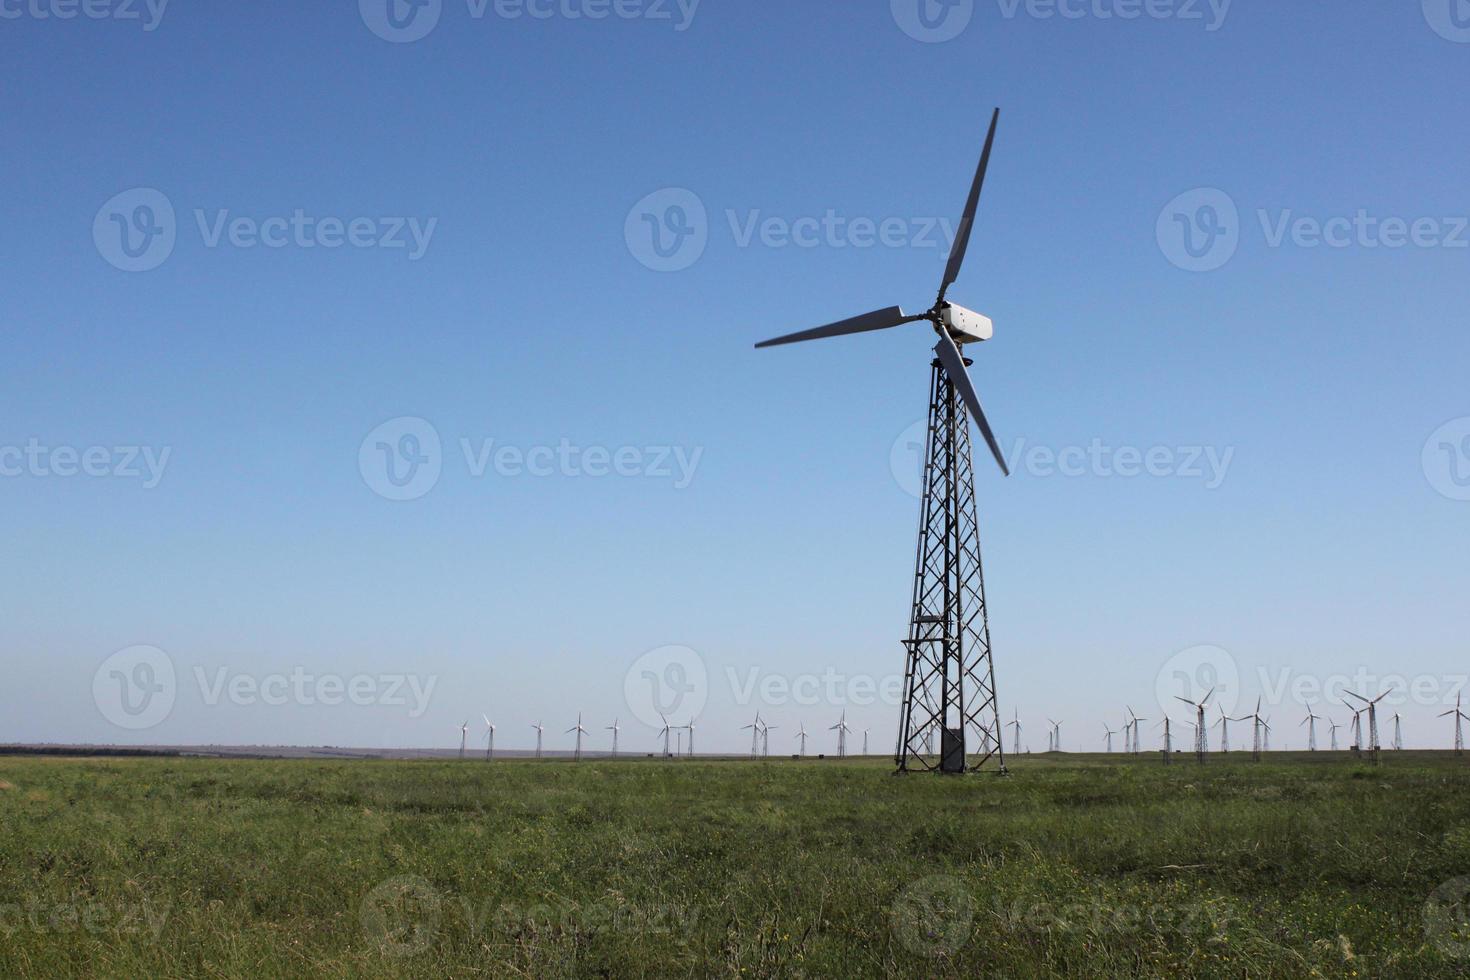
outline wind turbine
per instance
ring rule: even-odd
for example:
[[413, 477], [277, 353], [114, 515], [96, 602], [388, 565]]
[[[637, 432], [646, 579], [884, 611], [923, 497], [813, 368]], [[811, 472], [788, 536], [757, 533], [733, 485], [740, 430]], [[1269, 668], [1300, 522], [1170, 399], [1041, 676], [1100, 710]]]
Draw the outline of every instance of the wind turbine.
[[612, 757], [617, 758], [619, 751], [619, 720], [615, 719], [614, 724], [605, 727], [612, 732]]
[[1397, 712], [1393, 715], [1394, 728], [1393, 747], [1394, 751], [1400, 751], [1403, 747], [1402, 743], [1401, 714]]
[[1228, 717], [1222, 707], [1220, 710], [1221, 716], [1216, 724], [1220, 727], [1222, 732], [1220, 750], [1222, 754], [1227, 754], [1231, 751], [1228, 732], [1228, 724], [1232, 721], [1240, 721], [1249, 720], [1250, 716], [1243, 716], [1236, 718]]
[[1171, 719], [1166, 715], [1162, 722], [1164, 734], [1163, 764], [1167, 765], [1171, 764], [1173, 749], [1172, 742]]
[[1106, 723], [1104, 723], [1106, 746], [1106, 752], [1110, 754], [1112, 753], [1112, 739], [1115, 733]]
[[835, 726], [830, 726], [829, 730], [838, 732], [838, 758], [846, 758], [846, 736], [851, 730], [845, 721], [845, 711], [844, 711], [839, 722]]
[[1254, 713], [1239, 720], [1251, 720], [1253, 724], [1253, 738], [1252, 757], [1254, 762], [1260, 762], [1263, 749], [1269, 747], [1263, 740], [1263, 726], [1267, 732], [1268, 727], [1261, 717], [1260, 712], [1262, 700], [1259, 696]]
[[1009, 727], [1014, 727], [1014, 733], [1013, 754], [1017, 755], [1021, 755], [1021, 724], [1018, 718], [1018, 712], [1016, 712], [1013, 718], [1013, 722], [1009, 723]]
[[1197, 709], [1197, 722], [1194, 726], [1196, 730], [1195, 747], [1198, 762], [1204, 765], [1208, 749], [1207, 728], [1205, 718], [1206, 704], [1216, 688], [1212, 687], [1203, 699], [1197, 703], [1176, 695], [1176, 699]]
[[694, 755], [694, 737], [697, 719], [691, 715], [689, 723], [684, 728], [689, 732], [689, 737], [687, 749], [687, 754], [691, 759]]
[[542, 742], [544, 730], [544, 725], [539, 721], [532, 725], [537, 734], [536, 743], [535, 758], [538, 759], [542, 758]]
[[[1009, 474], [1005, 457], [986, 417], [968, 371], [964, 346], [989, 341], [995, 332], [990, 318], [947, 301], [948, 290], [958, 279], [967, 253], [998, 124], [999, 109], [994, 114], [936, 300], [926, 312], [911, 315], [894, 306], [759, 343], [758, 348], [878, 331], [914, 323], [928, 323], [938, 338], [931, 364], [929, 418], [920, 537], [906, 660], [906, 681], [900, 727], [899, 771], [912, 765], [955, 773], [980, 768], [994, 755], [1000, 755], [999, 772], [1005, 772], [977, 526], [970, 430], [972, 419], [1003, 473]], [[937, 761], [925, 741], [934, 726], [942, 730], [942, 750]], [[971, 750], [979, 761], [968, 762]]]
[[755, 759], [759, 757], [758, 751], [761, 731], [761, 720], [758, 712], [752, 724], [740, 727], [742, 731], [747, 730], [752, 731], [751, 759]]
[[1351, 748], [1356, 752], [1361, 751], [1362, 743], [1361, 710], [1353, 708], [1353, 706], [1346, 701], [1342, 701], [1343, 705], [1353, 712], [1352, 726], [1353, 734], [1353, 744]]
[[1332, 751], [1338, 751], [1337, 731], [1341, 726], [1329, 717], [1328, 720], [1330, 724], [1330, 746]]
[[1379, 702], [1388, 697], [1391, 691], [1385, 692], [1372, 700], [1347, 690], [1347, 695], [1365, 703], [1369, 717], [1369, 729], [1370, 747], [1375, 765], [1379, 762], [1379, 754], [1380, 748], [1376, 715], [1376, 708]]
[[487, 715], [482, 715], [487, 730], [486, 735], [487, 740], [486, 761], [493, 760], [494, 754], [494, 740], [496, 727], [490, 720]]
[[1137, 755], [1141, 754], [1140, 723], [1149, 719], [1139, 717], [1134, 713], [1132, 708], [1128, 705], [1128, 710], [1131, 720], [1133, 745], [1132, 743], [1132, 750], [1133, 754]]
[[769, 732], [776, 730], [781, 726], [774, 726], [763, 723], [761, 729], [761, 744], [763, 757], [769, 757]]
[[1308, 750], [1313, 752], [1317, 751], [1316, 721], [1323, 716], [1318, 716], [1309, 708], [1308, 714], [1301, 724], [1309, 727], [1308, 742]]
[[659, 734], [663, 737], [664, 743], [663, 756], [669, 759], [672, 755], [670, 748], [672, 729], [666, 716], [660, 715], [663, 722], [663, 727]]
[[462, 761], [465, 758], [467, 745], [467, 734], [469, 723], [467, 719], [460, 728], [461, 734], [461, 742], [459, 750], [459, 757]]
[[862, 754], [865, 758], [868, 754], [868, 745], [870, 729], [863, 729], [863, 752]]
[[806, 743], [809, 736], [805, 730], [803, 721], [799, 726], [799, 730], [795, 737], [799, 742], [799, 757], [804, 757], [806, 750]]
[[1061, 752], [1060, 732], [1061, 724], [1062, 723], [1048, 720], [1053, 725], [1052, 751], [1057, 753]]
[[1464, 743], [1462, 721], [1470, 718], [1461, 708], [1461, 695], [1457, 694], [1456, 706], [1453, 710], [1442, 713], [1439, 717], [1454, 716], [1455, 722], [1454, 750], [1457, 755], [1464, 755]]
[[582, 737], [588, 733], [582, 725], [582, 715], [579, 713], [577, 724], [574, 728], [568, 729], [566, 733], [576, 733], [576, 741], [574, 757], [574, 761], [580, 761], [582, 754]]

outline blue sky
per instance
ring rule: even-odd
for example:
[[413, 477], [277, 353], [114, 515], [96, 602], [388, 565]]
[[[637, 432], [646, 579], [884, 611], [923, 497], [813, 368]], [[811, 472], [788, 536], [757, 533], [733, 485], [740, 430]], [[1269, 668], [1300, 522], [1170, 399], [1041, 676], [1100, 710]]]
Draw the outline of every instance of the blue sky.
[[[1470, 75], [1470, 10], [1463, 4], [1228, 4], [978, 0], [917, 18], [917, 0], [778, 4], [649, 2], [398, 6], [394, 29], [377, 3], [107, 4], [70, 19], [65, 2], [3, 0], [5, 224], [0, 240], [5, 356], [0, 363], [0, 512], [10, 557], [0, 575], [0, 741], [454, 745], [460, 721], [490, 710], [520, 748], [538, 717], [552, 730], [624, 719], [624, 747], [652, 747], [632, 690], [648, 651], [686, 647], [705, 676], [700, 749], [737, 748], [757, 708], [787, 733], [849, 719], [891, 746], [897, 708], [852, 693], [856, 677], [882, 682], [900, 672], [917, 511], [901, 446], [925, 408], [929, 345], [924, 327], [756, 353], [754, 341], [891, 304], [929, 304], [993, 105], [1004, 110], [978, 226], [954, 299], [996, 319], [972, 372], [1017, 475], [977, 467], [999, 687], [1040, 750], [1044, 717], [1065, 718], [1081, 748], [1129, 703], [1149, 717], [1179, 652], [1220, 647], [1242, 705], [1285, 678], [1430, 679], [1405, 713], [1411, 743], [1443, 742], [1435, 708], [1470, 671], [1470, 506], [1469, 239], [1464, 176], [1470, 129], [1454, 98]], [[107, 706], [112, 654], [142, 645], [164, 652], [176, 675], [167, 712], [148, 728], [119, 725]], [[835, 698], [750, 697], [751, 678], [796, 683], [836, 674]], [[429, 460], [428, 485], [393, 487], [377, 444]], [[643, 214], [695, 232], [660, 272]], [[329, 685], [273, 705], [248, 692], [296, 670]], [[1119, 476], [1114, 451], [1157, 449], [1158, 475]], [[394, 677], [433, 687], [420, 712], [388, 695]], [[329, 705], [331, 678], [361, 682], [364, 704]], [[1301, 707], [1276, 697], [1295, 743]], [[1058, 473], [1045, 454], [1087, 461]]]

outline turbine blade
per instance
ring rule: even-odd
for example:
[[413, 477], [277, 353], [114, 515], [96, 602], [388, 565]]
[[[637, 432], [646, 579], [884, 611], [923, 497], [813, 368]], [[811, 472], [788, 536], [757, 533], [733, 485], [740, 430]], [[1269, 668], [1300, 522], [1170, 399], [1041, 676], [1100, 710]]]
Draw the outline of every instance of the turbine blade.
[[895, 306], [839, 321], [808, 330], [779, 337], [756, 344], [756, 348], [760, 349], [794, 343], [886, 329], [924, 318], [905, 315], [900, 307]]
[[949, 286], [957, 280], [966, 256], [986, 175], [998, 124], [999, 112], [998, 107], [994, 112], [977, 170], [957, 233], [938, 298], [942, 302]]
[[1007, 463], [990, 426], [964, 364], [964, 359], [955, 343], [948, 335], [944, 333], [935, 349], [948, 377], [961, 396], [1000, 468], [1006, 476], [1011, 475]]

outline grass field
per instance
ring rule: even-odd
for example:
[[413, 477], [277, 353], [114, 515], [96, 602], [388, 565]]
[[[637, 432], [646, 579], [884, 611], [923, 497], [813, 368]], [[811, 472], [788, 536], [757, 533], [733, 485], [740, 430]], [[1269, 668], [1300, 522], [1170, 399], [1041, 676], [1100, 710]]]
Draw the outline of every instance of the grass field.
[[1282, 976], [1445, 977], [1470, 975], [1470, 931], [1461, 897], [1470, 876], [1470, 767], [1448, 754], [1395, 753], [1376, 769], [1334, 753], [1163, 767], [1156, 757], [1024, 757], [1009, 778], [891, 777], [886, 762], [583, 762], [434, 763], [0, 758], [0, 976], [882, 976]]

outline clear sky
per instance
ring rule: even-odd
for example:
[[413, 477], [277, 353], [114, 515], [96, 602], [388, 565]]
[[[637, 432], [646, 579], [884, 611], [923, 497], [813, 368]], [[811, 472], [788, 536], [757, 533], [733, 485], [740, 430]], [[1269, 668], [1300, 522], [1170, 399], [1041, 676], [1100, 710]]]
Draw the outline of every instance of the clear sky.
[[1265, 693], [1282, 740], [1302, 745], [1301, 708], [1282, 682], [1418, 680], [1426, 694], [1400, 707], [1411, 744], [1444, 744], [1451, 729], [1431, 719], [1470, 671], [1470, 365], [1466, 83], [1470, 78], [1470, 9], [1462, 2], [1320, 4], [1175, 0], [749, 2], [636, 0], [249, 3], [0, 0], [4, 225], [0, 232], [0, 517], [7, 559], [0, 567], [0, 741], [455, 745], [462, 720], [490, 711], [506, 747], [529, 747], [541, 717], [552, 748], [581, 710], [600, 745], [620, 717], [624, 749], [652, 748], [643, 671], [701, 690], [700, 751], [738, 748], [757, 709], [773, 724], [772, 751], [789, 751], [797, 725], [826, 730], [841, 714], [891, 748], [898, 710], [866, 692], [900, 673], [918, 505], [907, 443], [926, 409], [927, 327], [757, 352], [754, 341], [891, 304], [930, 303], [993, 105], [1003, 116], [973, 247], [952, 298], [996, 319], [972, 372], [1017, 475], [977, 462], [997, 673], [1006, 719], [1018, 710], [1029, 746], [1045, 748], [1044, 718], [1064, 719], [1064, 746], [1095, 749], [1129, 704], [1152, 720], [1180, 662], [1238, 674], [1237, 707]]

